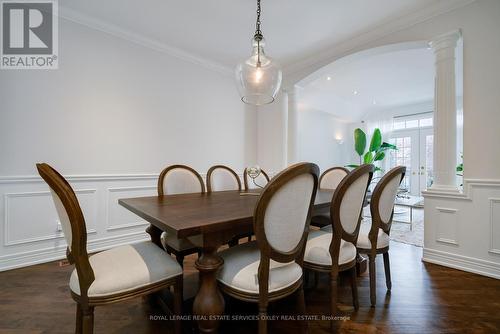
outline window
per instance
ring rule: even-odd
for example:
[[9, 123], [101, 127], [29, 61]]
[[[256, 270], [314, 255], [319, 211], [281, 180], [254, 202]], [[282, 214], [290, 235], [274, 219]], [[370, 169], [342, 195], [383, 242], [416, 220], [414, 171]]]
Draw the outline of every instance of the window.
[[432, 112], [430, 113], [425, 113], [413, 115], [405, 116], [400, 116], [394, 117], [393, 122], [393, 130], [414, 129], [425, 127], [433, 127], [433, 121]]

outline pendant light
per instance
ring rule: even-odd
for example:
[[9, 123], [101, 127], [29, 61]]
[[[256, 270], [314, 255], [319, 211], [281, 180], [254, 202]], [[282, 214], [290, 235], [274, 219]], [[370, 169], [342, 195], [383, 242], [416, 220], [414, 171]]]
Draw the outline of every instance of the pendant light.
[[256, 30], [252, 40], [252, 47], [253, 49], [251, 57], [237, 65], [235, 71], [238, 89], [241, 99], [245, 103], [255, 105], [261, 105], [268, 104], [273, 102], [280, 88], [282, 79], [282, 72], [278, 64], [264, 53], [265, 40], [260, 29], [261, 1], [257, 0], [257, 11]]

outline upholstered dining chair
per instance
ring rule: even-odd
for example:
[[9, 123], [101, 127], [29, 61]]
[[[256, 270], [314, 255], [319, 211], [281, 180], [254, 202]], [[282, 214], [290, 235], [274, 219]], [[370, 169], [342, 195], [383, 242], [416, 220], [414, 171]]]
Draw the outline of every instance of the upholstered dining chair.
[[359, 253], [367, 254], [369, 258], [370, 292], [370, 299], [372, 307], [376, 305], [376, 284], [375, 261], [377, 254], [383, 254], [384, 265], [387, 289], [390, 290], [392, 286], [391, 279], [389, 259], [389, 236], [392, 223], [394, 208], [394, 204], [400, 184], [405, 175], [406, 167], [400, 166], [394, 168], [384, 175], [378, 182], [372, 193], [370, 204], [371, 215], [372, 219], [371, 226], [365, 224], [360, 230], [357, 242], [357, 249]]
[[[326, 170], [321, 174], [319, 181], [319, 188], [324, 189], [335, 190], [344, 177], [348, 175], [350, 171], [347, 168], [338, 166], [339, 167], [333, 167]], [[322, 227], [331, 225], [330, 214], [328, 209], [327, 211], [318, 213], [318, 214], [312, 217], [311, 226]]]
[[374, 165], [363, 165], [350, 172], [337, 186], [332, 199], [330, 209], [331, 225], [334, 230], [327, 231], [322, 229], [309, 232], [304, 258], [304, 268], [314, 271], [330, 273], [331, 287], [331, 314], [335, 316], [337, 309], [337, 280], [339, 272], [350, 271], [351, 284], [353, 304], [355, 309], [359, 309], [356, 280], [356, 244], [360, 227], [362, 208], [367, 189], [373, 175]]
[[255, 241], [243, 244], [224, 250], [220, 254], [224, 261], [224, 266], [219, 272], [217, 277], [221, 290], [232, 297], [240, 300], [258, 303], [259, 313], [259, 334], [267, 333], [267, 323], [265, 319], [269, 302], [277, 300], [296, 292], [297, 299], [300, 312], [305, 312], [303, 289], [303, 272], [302, 267], [304, 248], [308, 233], [311, 214], [311, 209], [315, 199], [319, 173], [319, 169], [315, 164], [307, 163], [300, 163], [289, 167], [272, 179], [263, 190], [255, 207], [253, 224], [256, 237]]
[[[158, 181], [158, 196], [182, 194], [187, 193], [205, 193], [205, 186], [202, 178], [199, 173], [189, 166], [181, 165], [172, 165], [165, 168], [160, 174]], [[184, 239], [180, 239], [174, 234], [166, 232], [161, 233], [161, 242], [166, 251], [170, 254], [174, 254], [180, 265], [183, 266], [184, 257], [191, 254], [199, 252], [199, 248], [195, 245], [198, 238]]]
[[[109, 304], [152, 293], [173, 286], [174, 290], [174, 313], [181, 315], [183, 278], [182, 269], [174, 259], [166, 255], [165, 251], [153, 243], [148, 241], [118, 247], [97, 253], [89, 257], [87, 250], [87, 232], [84, 217], [77, 198], [69, 183], [57, 171], [47, 164], [41, 163], [36, 165], [39, 173], [49, 186], [56, 209], [68, 247], [66, 252], [69, 263], [76, 265], [70, 277], [69, 284], [72, 298], [77, 302], [76, 319], [76, 333], [88, 334], [93, 333], [94, 321], [94, 307]], [[181, 325], [180, 320], [175, 322], [176, 333], [181, 333]]]
[[207, 173], [206, 179], [208, 192], [217, 191], [237, 190], [241, 191], [242, 189], [241, 181], [239, 177], [233, 169], [224, 165], [215, 165], [210, 168]]
[[247, 190], [258, 188], [258, 187], [259, 186], [263, 187], [270, 181], [270, 177], [269, 176], [265, 171], [261, 169], [260, 171], [260, 175], [255, 179], [255, 182], [258, 186], [252, 183], [254, 182], [249, 182], [249, 178], [250, 178], [247, 173], [248, 168], [245, 168], [243, 173], [244, 185], [245, 190], [249, 191]]

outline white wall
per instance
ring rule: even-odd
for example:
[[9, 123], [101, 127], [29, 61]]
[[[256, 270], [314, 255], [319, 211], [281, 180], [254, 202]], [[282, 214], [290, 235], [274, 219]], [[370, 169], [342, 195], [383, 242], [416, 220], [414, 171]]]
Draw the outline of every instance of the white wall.
[[232, 76], [226, 76], [208, 69], [83, 26], [61, 20], [60, 33], [60, 69], [52, 71], [1, 71], [0, 76], [0, 158], [0, 176], [27, 175], [36, 174], [34, 162], [43, 161], [49, 162], [66, 174], [158, 173], [166, 165], [172, 163], [186, 163], [204, 173], [213, 163], [225, 163], [239, 170], [256, 161], [256, 111], [246, 110], [239, 98]]
[[43, 161], [51, 164], [69, 178], [81, 202], [89, 232], [88, 249], [93, 251], [146, 238], [144, 221], [116, 204], [118, 198], [155, 195], [157, 174], [168, 164], [179, 163], [189, 164], [203, 174], [213, 163], [225, 163], [241, 173], [244, 167], [257, 161], [257, 119], [255, 108], [245, 107], [239, 98], [232, 76], [219, 73], [210, 69], [90, 28], [60, 19], [59, 29], [60, 69], [52, 71], [0, 71], [0, 209], [0, 270], [61, 258], [65, 256], [65, 243], [57, 225], [58, 219], [45, 183], [37, 175], [34, 163]]
[[[322, 171], [334, 166], [342, 166], [352, 163], [356, 163], [356, 160], [352, 160], [353, 144], [353, 136], [351, 130], [352, 124], [339, 119], [333, 115], [323, 111], [306, 108], [299, 109], [298, 116], [298, 161], [316, 162]], [[342, 139], [342, 143], [337, 142], [336, 138]]]

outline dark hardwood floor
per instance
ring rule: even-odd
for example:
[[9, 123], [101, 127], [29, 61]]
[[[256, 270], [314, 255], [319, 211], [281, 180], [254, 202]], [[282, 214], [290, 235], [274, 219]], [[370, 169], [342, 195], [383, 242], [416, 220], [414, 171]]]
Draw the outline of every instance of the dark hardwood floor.
[[[392, 293], [386, 294], [382, 257], [377, 258], [377, 308], [370, 308], [368, 274], [363, 274], [358, 280], [360, 303], [360, 309], [355, 313], [351, 306], [351, 296], [348, 281], [341, 278], [340, 294], [341, 308], [346, 319], [337, 322], [339, 333], [500, 333], [500, 281], [460, 271], [421, 262], [421, 248], [399, 243], [391, 243], [391, 269], [393, 286]], [[75, 304], [69, 295], [68, 282], [71, 266], [60, 267], [58, 262], [49, 263], [0, 273], [0, 333], [74, 333], [75, 313]], [[163, 312], [155, 303], [145, 299], [137, 299], [118, 304], [96, 308], [95, 333], [173, 333], [173, 323], [162, 319]], [[320, 317], [328, 314], [329, 288], [327, 277], [322, 275], [317, 288], [306, 291], [307, 314]], [[191, 256], [185, 259], [185, 310], [190, 310], [192, 299], [196, 291], [197, 275], [193, 265], [195, 257]], [[257, 333], [255, 321], [224, 321], [220, 330], [225, 333]], [[255, 315], [257, 310], [255, 305], [227, 299], [226, 308], [230, 315]], [[270, 316], [293, 315], [295, 298], [291, 297], [270, 305]], [[270, 322], [269, 333], [283, 333], [298, 332], [299, 324], [295, 321], [276, 320]], [[309, 323], [309, 333], [329, 333], [329, 321], [312, 319]], [[185, 321], [185, 333], [191, 332], [192, 322]]]

